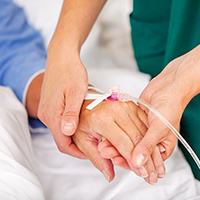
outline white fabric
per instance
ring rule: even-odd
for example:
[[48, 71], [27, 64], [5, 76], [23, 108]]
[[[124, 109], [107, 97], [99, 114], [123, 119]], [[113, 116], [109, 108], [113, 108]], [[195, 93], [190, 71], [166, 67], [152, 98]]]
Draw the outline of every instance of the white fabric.
[[51, 134], [46, 134], [32, 135], [35, 156], [33, 153], [30, 135], [28, 128], [27, 117], [23, 106], [17, 100], [9, 88], [0, 87], [0, 152], [0, 199], [5, 200], [15, 199], [26, 200], [32, 199], [37, 200], [44, 200], [43, 191], [46, 200], [111, 200], [119, 200], [123, 199], [130, 200], [154, 200], [159, 197], [159, 200], [173, 200], [182, 199], [197, 195], [197, 189], [196, 182], [188, 165], [179, 150], [177, 148], [174, 153], [166, 163], [167, 170], [167, 174], [165, 178], [159, 181], [159, 183], [153, 186], [146, 183], [132, 172], [122, 169], [116, 168], [116, 177], [112, 183], [107, 183], [102, 174], [94, 168], [94, 166], [87, 160], [81, 160], [62, 154], [58, 151]]
[[[107, 183], [102, 174], [94, 168], [90, 162], [86, 160], [81, 160], [62, 154], [58, 151], [51, 134], [49, 133], [37, 135], [32, 134], [32, 141], [34, 154], [33, 156], [31, 142], [29, 135], [26, 115], [22, 106], [8, 89], [0, 88], [0, 128], [0, 199], [6, 200], [13, 199], [43, 199], [43, 192], [46, 200], [123, 200], [153, 200], [157, 199], [162, 200], [183, 200], [198, 194], [199, 182], [195, 180], [189, 167], [179, 149], [176, 150], [166, 163], [167, 172], [166, 177], [159, 181], [159, 183], [153, 186], [149, 185], [133, 173], [122, 169], [116, 168], [116, 179], [111, 183]], [[89, 79], [92, 84], [106, 92], [112, 84], [117, 84], [121, 85], [121, 91], [126, 92], [137, 97], [148, 83], [150, 76], [138, 72], [135, 62], [132, 58], [131, 44], [129, 35], [130, 27], [129, 29], [128, 15], [131, 0], [122, 1], [120, 0], [109, 1], [109, 2], [99, 18], [82, 51], [82, 55], [83, 63], [88, 67]], [[53, 33], [61, 5], [63, 0], [15, 0], [25, 8], [30, 21], [37, 29], [41, 31], [45, 39], [45, 43], [47, 46]]]
[[0, 200], [10, 200], [14, 199], [27, 200], [43, 200], [44, 198], [43, 191], [40, 183], [37, 177], [34, 164], [32, 144], [30, 135], [27, 124], [27, 115], [25, 110], [23, 106], [17, 99], [11, 90], [7, 88], [0, 87], [0, 152]]

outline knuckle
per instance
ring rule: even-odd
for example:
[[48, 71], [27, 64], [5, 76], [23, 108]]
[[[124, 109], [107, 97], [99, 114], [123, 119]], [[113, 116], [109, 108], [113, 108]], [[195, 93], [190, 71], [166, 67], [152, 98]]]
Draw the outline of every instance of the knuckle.
[[[137, 126], [139, 130], [142, 134], [143, 135], [146, 133], [147, 129], [147, 128], [143, 123], [139, 123]], [[142, 137], [142, 136], [141, 135], [141, 137]]]
[[95, 157], [91, 159], [91, 161], [96, 168], [99, 169], [99, 165], [100, 161], [98, 157]]
[[132, 111], [136, 112], [138, 110], [138, 106], [133, 102], [128, 102], [128, 104], [130, 107]]
[[166, 126], [165, 126], [162, 131], [163, 138], [164, 137], [169, 133], [169, 128]]
[[90, 116], [91, 118], [92, 123], [93, 122], [96, 121], [100, 121], [102, 118], [102, 113], [100, 112], [92, 112]]
[[121, 107], [124, 109], [129, 109], [129, 103], [131, 102], [127, 103], [129, 102], [125, 102], [121, 104]]
[[92, 120], [95, 119], [101, 118], [100, 117], [101, 114], [98, 112], [92, 112], [90, 116]]
[[144, 146], [145, 151], [146, 150], [149, 155], [151, 155], [152, 152], [154, 148], [151, 142], [147, 141], [146, 142]]
[[143, 136], [140, 134], [136, 134], [133, 139], [134, 144], [136, 145], [142, 140]]
[[111, 109], [117, 111], [115, 112], [120, 112], [118, 111], [122, 110], [122, 104], [124, 104], [118, 101], [113, 101], [115, 102], [111, 102]]
[[66, 111], [63, 113], [63, 117], [70, 117], [68, 116], [76, 118], [77, 116], [77, 112], [73, 111]]
[[96, 124], [97, 123], [102, 124], [106, 124], [107, 122], [107, 118], [108, 120], [107, 116], [108, 117], [105, 112], [106, 111], [100, 110], [92, 112], [90, 116], [91, 122], [95, 123]]

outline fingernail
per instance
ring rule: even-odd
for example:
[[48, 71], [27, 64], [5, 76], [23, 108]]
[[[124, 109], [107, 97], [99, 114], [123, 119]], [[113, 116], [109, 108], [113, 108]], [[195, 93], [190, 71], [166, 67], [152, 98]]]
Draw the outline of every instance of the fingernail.
[[72, 123], [65, 123], [63, 127], [64, 134], [66, 134], [71, 133], [71, 132], [74, 128], [74, 124]]
[[164, 145], [159, 144], [159, 149], [161, 153], [165, 152], [167, 150], [162, 146]]
[[149, 177], [150, 183], [153, 184], [157, 183], [157, 174], [154, 172], [152, 172]]
[[102, 170], [102, 172], [107, 181], [110, 182], [110, 177], [105, 170]]
[[160, 166], [157, 170], [158, 175], [161, 179], [162, 178], [165, 176], [165, 171], [163, 166]]
[[141, 176], [141, 177], [146, 178], [148, 177], [148, 174], [144, 166], [143, 166], [139, 169]]
[[145, 158], [142, 154], [138, 154], [140, 155], [137, 155], [136, 160], [136, 164], [138, 167], [142, 167], [144, 164]]

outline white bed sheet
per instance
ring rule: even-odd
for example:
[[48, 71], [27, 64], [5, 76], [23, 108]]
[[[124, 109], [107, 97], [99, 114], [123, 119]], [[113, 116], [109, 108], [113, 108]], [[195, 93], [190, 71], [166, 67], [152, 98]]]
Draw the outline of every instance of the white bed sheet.
[[[47, 134], [32, 135], [34, 151], [36, 158], [36, 164], [42, 186], [47, 200], [74, 200], [78, 199], [87, 200], [108, 200], [113, 199], [120, 200], [124, 199], [127, 200], [132, 199], [137, 200], [153, 200], [157, 199], [162, 200], [182, 200], [197, 194], [197, 186], [200, 182], [196, 182], [188, 165], [179, 149], [176, 149], [170, 159], [166, 162], [167, 172], [166, 177], [154, 186], [149, 185], [133, 173], [122, 169], [116, 168], [116, 177], [114, 181], [109, 184], [105, 181], [103, 176], [94, 168], [90, 162], [81, 160], [59, 153], [54, 142], [51, 133]], [[119, 0], [110, 1], [100, 16], [82, 50], [82, 56], [83, 62], [88, 68], [89, 79], [91, 83], [105, 91], [113, 84], [120, 84], [121, 90], [135, 96], [139, 96], [140, 93], [148, 83], [150, 76], [138, 72], [135, 61], [132, 57], [128, 12], [130, 12], [131, 0], [123, 1]], [[16, 0], [17, 3], [25, 8], [29, 20], [43, 35], [47, 46], [55, 28], [62, 2], [62, 0]]]
[[183, 200], [188, 197], [194, 196], [198, 193], [195, 179], [194, 179], [190, 169], [179, 150], [177, 148], [174, 153], [166, 163], [167, 169], [167, 174], [165, 178], [160, 180], [158, 184], [151, 186], [138, 177], [132, 172], [122, 169], [116, 168], [116, 178], [112, 183], [108, 183], [104, 178], [102, 174], [95, 169], [89, 161], [85, 160], [80, 160], [60, 153], [57, 149], [52, 136], [50, 132], [45, 134], [32, 135], [32, 141], [28, 129], [27, 116], [25, 110], [9, 88], [0, 87], [0, 142], [0, 200], [18, 199], [23, 200], [43, 200], [45, 195], [45, 200], [112, 200], [124, 200], [153, 200], [157, 199], [162, 200]]

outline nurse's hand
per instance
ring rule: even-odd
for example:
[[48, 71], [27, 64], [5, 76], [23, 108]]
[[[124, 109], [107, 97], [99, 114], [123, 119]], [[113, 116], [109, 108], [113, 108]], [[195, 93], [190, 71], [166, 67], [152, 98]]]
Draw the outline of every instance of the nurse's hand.
[[[169, 63], [161, 73], [150, 82], [141, 95], [140, 98], [144, 100], [152, 105], [178, 130], [179, 130], [180, 121], [184, 110], [188, 103], [194, 96], [200, 92], [200, 45], [188, 53], [176, 59]], [[156, 117], [147, 109], [141, 105], [141, 108], [147, 113], [148, 117], [148, 123], [149, 127], [147, 132], [143, 139], [139, 143], [134, 150], [132, 160], [135, 167], [139, 168], [143, 166], [149, 158], [157, 144], [162, 144], [166, 150], [166, 151], [161, 154], [164, 161], [170, 156], [173, 151], [177, 141], [176, 136]]]
[[[116, 150], [125, 160], [127, 166], [121, 166], [132, 170], [139, 176], [145, 177], [147, 182], [156, 183], [157, 181], [158, 175], [156, 172], [157, 169], [162, 166], [164, 168], [163, 160], [162, 159], [159, 150], [155, 147], [155, 151], [152, 156], [143, 168], [139, 169], [133, 166], [132, 161], [132, 154], [133, 150], [138, 143], [143, 137], [143, 136], [147, 130], [147, 128], [145, 124], [147, 120], [146, 114], [137, 106], [133, 102], [123, 103], [118, 101], [110, 102], [104, 101], [92, 110], [86, 110], [85, 107], [91, 101], [85, 101], [80, 115], [80, 122], [78, 128], [76, 132], [73, 136], [73, 140], [77, 146], [91, 161], [104, 175], [109, 182], [113, 180], [114, 176], [113, 164], [111, 160], [103, 158], [98, 150], [98, 144], [102, 141], [102, 137], [108, 139], [116, 149]], [[151, 174], [152, 176], [152, 180], [146, 177]]]
[[65, 52], [65, 56], [64, 59], [59, 59], [54, 60], [54, 58], [62, 57], [64, 55], [59, 52], [59, 48], [54, 47], [53, 49], [50, 45], [48, 53], [47, 66], [44, 78], [41, 95], [38, 112], [38, 116], [41, 121], [49, 128], [52, 133], [59, 150], [64, 153], [80, 158], [84, 157], [83, 155], [73, 143], [71, 137], [76, 130], [79, 120], [79, 115], [83, 100], [86, 94], [88, 85], [87, 78], [87, 73], [85, 68], [80, 61], [79, 56], [74, 53], [69, 52]]
[[48, 48], [47, 66], [46, 69], [39, 107], [38, 116], [43, 123], [50, 129], [53, 134], [55, 140], [60, 151], [76, 157], [82, 157], [82, 155], [72, 143], [71, 136], [77, 128], [80, 109], [87, 91], [87, 87], [88, 85], [86, 69], [82, 64], [80, 60], [80, 53], [81, 47], [86, 39], [98, 15], [106, 1], [107, 0], [86, 0], [82, 1], [78, 0], [64, 0], [61, 12], [55, 32]]

